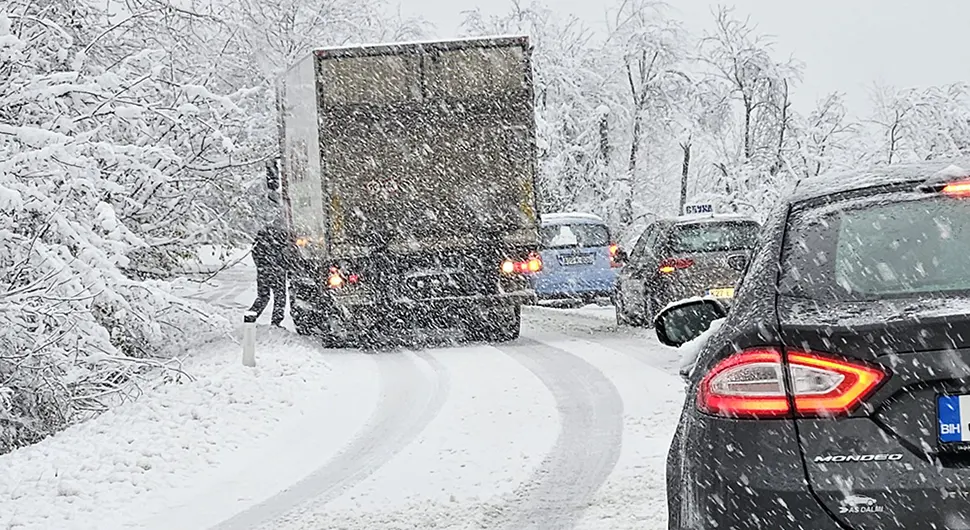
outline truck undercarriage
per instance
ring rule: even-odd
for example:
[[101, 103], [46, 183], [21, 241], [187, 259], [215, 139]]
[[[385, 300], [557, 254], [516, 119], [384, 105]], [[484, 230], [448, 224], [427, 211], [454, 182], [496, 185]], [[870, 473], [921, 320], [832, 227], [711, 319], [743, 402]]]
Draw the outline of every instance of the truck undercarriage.
[[332, 265], [325, 261], [305, 262], [291, 280], [292, 292], [291, 313], [300, 333], [318, 335], [334, 346], [372, 343], [417, 329], [432, 328], [461, 328], [471, 340], [502, 342], [514, 339], [519, 335], [519, 306], [535, 302], [535, 295], [525, 275], [518, 273], [504, 273], [501, 266], [508, 256], [522, 256], [528, 249], [504, 251], [493, 248], [403, 255], [390, 254], [362, 259], [348, 260]]

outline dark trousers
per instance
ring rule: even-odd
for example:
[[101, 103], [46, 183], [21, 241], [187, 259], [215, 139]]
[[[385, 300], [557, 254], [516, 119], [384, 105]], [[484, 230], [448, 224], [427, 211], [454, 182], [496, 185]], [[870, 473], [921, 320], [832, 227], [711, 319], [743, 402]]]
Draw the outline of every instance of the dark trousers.
[[269, 265], [257, 264], [257, 298], [250, 310], [260, 316], [267, 305], [272, 294], [273, 302], [272, 325], [280, 325], [285, 317], [285, 310], [287, 298], [286, 285], [287, 279], [286, 271]]

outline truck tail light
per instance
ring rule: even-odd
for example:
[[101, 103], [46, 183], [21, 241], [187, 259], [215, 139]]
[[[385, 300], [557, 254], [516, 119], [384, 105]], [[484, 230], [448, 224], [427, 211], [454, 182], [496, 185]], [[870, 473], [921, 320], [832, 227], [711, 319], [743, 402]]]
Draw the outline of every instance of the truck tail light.
[[507, 259], [502, 262], [501, 267], [502, 272], [506, 274], [520, 274], [535, 273], [541, 271], [543, 266], [542, 259], [538, 254], [533, 252], [529, 254], [528, 258], [524, 260], [515, 260]]
[[331, 267], [329, 272], [328, 281], [328, 287], [335, 289], [342, 287], [344, 284], [344, 279], [339, 270], [335, 267]]
[[[738, 418], [829, 417], [850, 414], [888, 377], [884, 371], [874, 366], [819, 353], [800, 351], [788, 351], [787, 356], [788, 364], [787, 368], [793, 395], [791, 401], [786, 391], [781, 351], [775, 348], [757, 348], [743, 351], [720, 362], [702, 380], [698, 395], [698, 408], [705, 413], [720, 416]], [[789, 403], [794, 403], [794, 415]]]
[[659, 272], [666, 274], [670, 274], [678, 270], [689, 268], [694, 264], [694, 260], [687, 258], [669, 258], [662, 261], [659, 266]]
[[328, 286], [333, 289], [338, 289], [347, 285], [354, 285], [361, 282], [361, 276], [356, 273], [347, 274], [343, 272], [337, 267], [330, 267], [327, 282]]

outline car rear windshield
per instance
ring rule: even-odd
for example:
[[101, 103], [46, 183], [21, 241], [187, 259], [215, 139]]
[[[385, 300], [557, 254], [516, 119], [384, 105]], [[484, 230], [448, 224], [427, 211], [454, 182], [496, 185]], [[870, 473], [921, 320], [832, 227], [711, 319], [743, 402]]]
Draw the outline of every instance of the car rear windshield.
[[670, 250], [675, 253], [689, 253], [751, 250], [757, 241], [760, 225], [752, 221], [723, 221], [678, 225], [674, 225], [670, 240]]
[[595, 224], [559, 224], [555, 225], [546, 225], [541, 228], [541, 242], [542, 248], [547, 249], [577, 247], [604, 247], [610, 244], [609, 232], [606, 226]]
[[792, 211], [782, 262], [780, 288], [782, 293], [819, 300], [862, 300], [913, 296], [926, 293], [944, 293], [970, 290], [969, 258], [970, 252], [970, 200], [905, 192], [897, 192], [836, 203], [825, 206]]

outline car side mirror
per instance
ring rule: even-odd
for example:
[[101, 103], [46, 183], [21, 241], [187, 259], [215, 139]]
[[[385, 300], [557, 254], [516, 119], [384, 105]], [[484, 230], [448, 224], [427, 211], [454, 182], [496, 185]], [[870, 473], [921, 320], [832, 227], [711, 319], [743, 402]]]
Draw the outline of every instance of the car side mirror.
[[629, 256], [627, 252], [622, 248], [618, 248], [614, 255], [614, 261], [619, 264], [626, 264], [629, 260]]
[[662, 311], [655, 318], [655, 331], [660, 342], [669, 346], [678, 347], [699, 337], [710, 328], [712, 322], [727, 317], [727, 310], [721, 302], [713, 298], [698, 298], [676, 303]]

